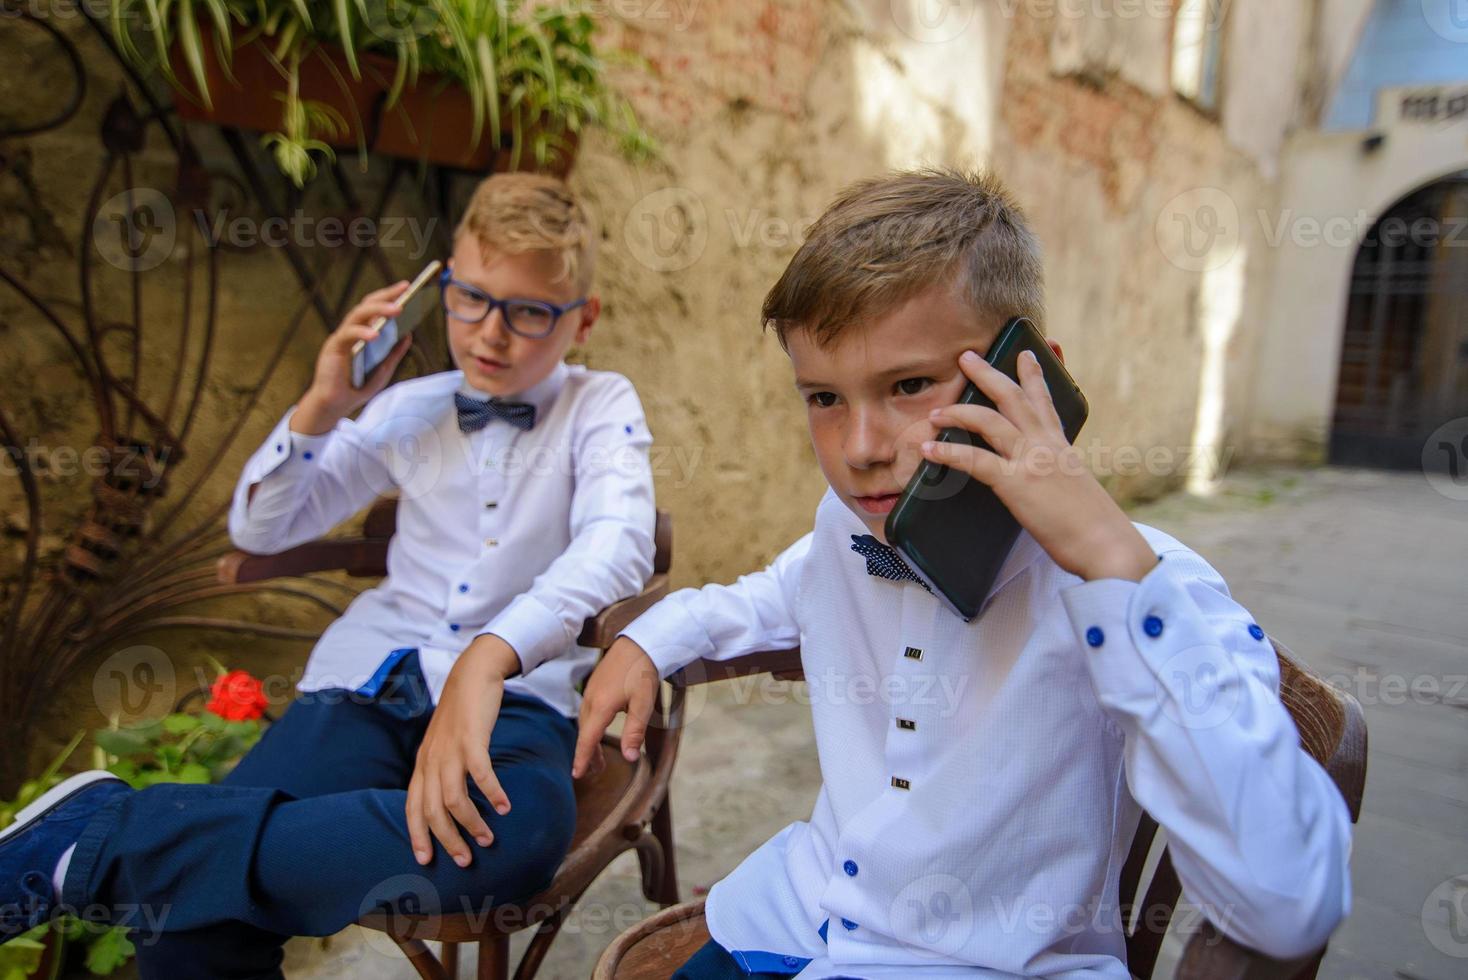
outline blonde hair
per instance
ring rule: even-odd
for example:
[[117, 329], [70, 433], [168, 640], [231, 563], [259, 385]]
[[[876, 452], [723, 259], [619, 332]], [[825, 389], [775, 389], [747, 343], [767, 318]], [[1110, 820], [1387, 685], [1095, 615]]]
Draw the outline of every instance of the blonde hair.
[[1044, 284], [1042, 252], [1020, 209], [996, 176], [986, 172], [964, 172], [950, 168], [891, 173], [857, 182], [842, 191], [817, 222], [765, 300], [762, 311], [763, 326], [773, 329], [783, 346], [790, 331], [808, 329], [818, 346], [831, 345], [846, 329], [887, 313], [934, 285], [952, 284], [959, 289], [966, 304], [982, 319], [1003, 322], [1014, 316], [1027, 316], [1043, 331]]
[[472, 234], [483, 250], [511, 254], [542, 250], [560, 253], [564, 268], [556, 281], [574, 281], [583, 292], [591, 286], [595, 261], [595, 233], [585, 209], [563, 181], [547, 175], [528, 173], [505, 173], [489, 176], [478, 185], [454, 232], [455, 245], [464, 234]]

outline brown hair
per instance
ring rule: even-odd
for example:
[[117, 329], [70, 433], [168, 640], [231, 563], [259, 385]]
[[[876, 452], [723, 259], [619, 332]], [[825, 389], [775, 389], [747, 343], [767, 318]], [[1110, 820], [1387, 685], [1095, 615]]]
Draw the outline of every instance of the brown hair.
[[765, 299], [762, 312], [764, 327], [774, 330], [783, 347], [791, 330], [810, 330], [817, 345], [828, 346], [848, 328], [892, 310], [932, 286], [950, 283], [961, 289], [965, 302], [982, 318], [1003, 321], [1014, 316], [1028, 316], [1043, 331], [1044, 283], [1041, 250], [1021, 211], [997, 177], [985, 172], [966, 172], [950, 169], [923, 169], [866, 179], [848, 186], [825, 211]]
[[482, 249], [509, 254], [546, 250], [560, 253], [564, 269], [557, 281], [572, 280], [583, 290], [590, 287], [595, 261], [595, 234], [588, 216], [578, 200], [561, 180], [546, 175], [527, 173], [505, 173], [489, 176], [478, 185], [454, 232], [455, 244], [463, 234], [473, 234]]

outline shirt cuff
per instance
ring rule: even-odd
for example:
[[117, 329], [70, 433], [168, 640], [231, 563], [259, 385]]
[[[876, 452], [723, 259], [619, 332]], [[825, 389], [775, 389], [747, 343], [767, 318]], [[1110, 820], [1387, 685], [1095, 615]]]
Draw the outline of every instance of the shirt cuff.
[[1184, 585], [1177, 580], [1165, 558], [1139, 582], [1120, 579], [1104, 579], [1078, 584], [1062, 590], [1061, 596], [1076, 636], [1087, 652], [1092, 681], [1101, 704], [1114, 714], [1144, 719], [1156, 714], [1159, 704], [1176, 721], [1189, 727], [1209, 727], [1221, 720], [1212, 717], [1222, 706], [1211, 694], [1235, 679], [1239, 668]]
[[318, 435], [308, 435], [291, 431], [290, 422], [296, 410], [293, 406], [280, 421], [265, 442], [256, 459], [255, 472], [251, 474], [250, 482], [255, 483], [279, 471], [289, 472], [293, 469], [303, 469], [319, 462], [334, 433], [334, 429]]
[[633, 640], [647, 653], [657, 668], [660, 678], [665, 679], [693, 662], [713, 654], [716, 648], [703, 628], [680, 603], [670, 598], [665, 598], [635, 620], [619, 634]]
[[494, 634], [509, 644], [516, 653], [521, 665], [521, 676], [527, 675], [541, 664], [565, 652], [573, 643], [561, 618], [539, 600], [530, 594], [522, 594], [515, 599], [477, 634]]

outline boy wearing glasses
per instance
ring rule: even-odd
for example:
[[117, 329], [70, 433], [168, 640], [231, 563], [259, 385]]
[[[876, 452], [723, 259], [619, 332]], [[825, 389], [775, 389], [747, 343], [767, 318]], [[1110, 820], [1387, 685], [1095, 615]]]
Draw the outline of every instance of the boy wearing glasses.
[[575, 688], [594, 666], [596, 653], [575, 643], [584, 618], [639, 590], [652, 570], [654, 514], [648, 431], [638, 396], [625, 377], [563, 363], [569, 345], [586, 341], [601, 309], [591, 286], [595, 237], [582, 207], [561, 182], [543, 175], [497, 175], [481, 183], [455, 233], [453, 254], [439, 282], [455, 370], [386, 386], [412, 339], [405, 338], [359, 390], [350, 385], [351, 350], [377, 316], [395, 316], [406, 281], [367, 294], [322, 346], [311, 385], [244, 467], [228, 522], [234, 543], [250, 552], [275, 553], [318, 537], [388, 491], [400, 497], [385, 580], [361, 594], [318, 641], [299, 684], [300, 695], [221, 785], [132, 789], [102, 772], [77, 775], [0, 840], [0, 943], [65, 908], [110, 909], [112, 920], [134, 926], [143, 977], [279, 977], [282, 945], [291, 935], [330, 935], [373, 910], [486, 914], [494, 906], [526, 900], [550, 883], [570, 844], [576, 812], [571, 773], [579, 699]]

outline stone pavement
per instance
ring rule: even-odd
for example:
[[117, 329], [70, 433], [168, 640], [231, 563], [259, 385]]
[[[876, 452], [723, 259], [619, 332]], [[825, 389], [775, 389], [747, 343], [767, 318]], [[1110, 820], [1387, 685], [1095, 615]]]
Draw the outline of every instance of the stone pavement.
[[[1213, 562], [1261, 624], [1315, 670], [1349, 689], [1364, 705], [1371, 739], [1367, 787], [1353, 854], [1354, 909], [1332, 944], [1320, 976], [1347, 980], [1457, 980], [1468, 976], [1468, 720], [1468, 603], [1465, 599], [1468, 505], [1435, 493], [1421, 475], [1329, 469], [1236, 474], [1211, 498], [1175, 496], [1134, 510], [1134, 518], [1171, 532]], [[685, 897], [699, 894], [781, 827], [809, 814], [819, 783], [808, 714], [788, 685], [770, 683], [753, 689], [719, 685], [695, 702], [672, 791], [680, 876]], [[635, 858], [626, 855], [592, 888], [564, 930], [540, 975], [545, 980], [584, 980], [602, 948], [622, 929], [655, 910], [639, 894]], [[328, 942], [297, 940], [288, 951], [291, 977], [416, 977], [390, 944], [352, 929]]]

